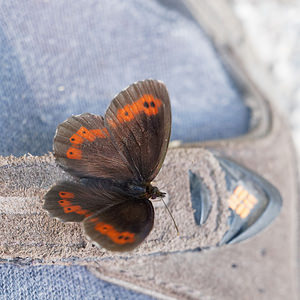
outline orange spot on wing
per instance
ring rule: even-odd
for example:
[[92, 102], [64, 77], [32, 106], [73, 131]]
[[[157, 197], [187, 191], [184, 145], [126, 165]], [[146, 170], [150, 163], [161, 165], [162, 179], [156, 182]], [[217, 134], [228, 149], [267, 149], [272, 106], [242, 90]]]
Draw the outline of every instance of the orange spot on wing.
[[76, 133], [78, 135], [90, 141], [91, 142], [95, 140], [96, 136], [90, 131], [86, 128], [82, 126]]
[[135, 102], [131, 105], [130, 106], [131, 112], [132, 110], [133, 115], [136, 115], [140, 113], [141, 111], [141, 110], [138, 104], [138, 101]]
[[109, 136], [108, 130], [105, 128], [101, 129], [94, 129], [89, 131], [97, 137], [100, 138], [105, 138]]
[[107, 128], [103, 128], [102, 130], [108, 138], [109, 135], [109, 132]]
[[108, 122], [111, 127], [115, 129], [117, 126], [117, 125], [113, 120], [109, 119]]
[[146, 94], [138, 100], [139, 105], [146, 115], [147, 114], [148, 116], [155, 115], [159, 112], [158, 111], [159, 107], [162, 105], [162, 101], [149, 94]]
[[129, 243], [131, 243], [135, 241], [134, 236], [136, 236], [132, 233], [128, 232], [124, 232], [122, 233], [124, 236], [124, 240], [128, 242]]
[[94, 223], [98, 221], [98, 218], [93, 218], [88, 221]]
[[[159, 99], [150, 94], [145, 94], [140, 98], [132, 104], [128, 104], [122, 108], [120, 108], [117, 112], [116, 116], [118, 120], [120, 123], [129, 122], [135, 118], [135, 116], [143, 112], [144, 113], [149, 116], [152, 116], [157, 114], [159, 110], [159, 107], [162, 105], [162, 101]], [[117, 123], [112, 120], [108, 120], [109, 125], [113, 128], [117, 128]]]
[[118, 120], [122, 123], [124, 122], [128, 122], [132, 120], [134, 117], [134, 115], [130, 108], [131, 108], [131, 105], [127, 105], [123, 108], [118, 110], [117, 116]]
[[62, 199], [57, 202], [63, 207], [71, 206], [71, 202], [67, 200], [63, 199]]
[[[108, 236], [114, 243], [121, 244], [132, 243], [136, 240], [134, 238], [135, 234], [134, 233], [126, 232], [120, 232], [115, 229], [112, 225], [104, 223], [105, 222], [98, 222], [94, 227], [94, 229], [104, 235]], [[99, 219], [97, 218], [93, 218], [97, 220]]]
[[64, 207], [64, 212], [67, 213], [77, 212], [77, 211], [81, 210], [81, 206], [77, 205], [70, 205], [72, 206], [68, 206]]
[[75, 159], [80, 160], [82, 158], [82, 154], [81, 150], [73, 147], [71, 147], [67, 150], [66, 154], [67, 158], [71, 159]]
[[109, 232], [109, 236], [115, 243], [119, 244], [123, 244], [130, 243], [134, 242], [134, 234], [129, 232], [119, 232], [115, 231], [117, 232]]
[[72, 205], [72, 202], [68, 200], [67, 199], [70, 199], [74, 198], [74, 194], [69, 192], [59, 192], [59, 194], [61, 197], [68, 198], [66, 199], [60, 199], [59, 202], [58, 200], [59, 205], [63, 207], [65, 213], [69, 213], [73, 212], [77, 214], [83, 215], [86, 217], [88, 217], [92, 215], [88, 210], [84, 209], [79, 205]]
[[71, 143], [77, 145], [82, 144], [84, 140], [83, 137], [80, 136], [76, 134], [74, 134], [69, 138], [71, 139], [69, 139]]
[[89, 211], [85, 209], [80, 209], [75, 211], [77, 212], [75, 213], [82, 215], [88, 216], [89, 215]]
[[70, 192], [60, 191], [59, 194], [60, 197], [63, 198], [68, 198], [66, 199], [74, 198], [74, 194]]
[[119, 242], [117, 241], [118, 237], [122, 234], [121, 233], [115, 230], [111, 230], [110, 233], [109, 231], [107, 235], [111, 238], [109, 239], [113, 240], [115, 242]]
[[114, 230], [113, 226], [112, 226], [108, 224], [102, 223], [104, 222], [100, 222], [95, 225], [95, 230], [96, 230], [105, 235], [107, 235], [109, 231], [110, 231]]

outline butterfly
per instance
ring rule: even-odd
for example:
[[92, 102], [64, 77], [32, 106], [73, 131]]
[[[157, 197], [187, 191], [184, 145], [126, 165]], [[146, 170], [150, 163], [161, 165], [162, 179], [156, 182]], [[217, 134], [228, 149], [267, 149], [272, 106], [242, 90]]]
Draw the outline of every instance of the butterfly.
[[168, 92], [164, 83], [156, 80], [145, 80], [134, 83], [118, 94], [111, 102], [104, 117], [88, 113], [70, 117], [58, 126], [54, 139], [54, 154], [56, 161], [64, 170], [77, 178], [77, 182], [59, 182], [49, 190], [45, 196], [44, 208], [48, 211], [51, 216], [65, 222], [82, 222], [86, 236], [98, 245], [112, 251], [129, 251], [138, 246], [148, 235], [152, 229], [154, 220], [154, 210], [150, 199], [166, 196], [156, 187], [151, 185], [151, 181], [156, 177], [163, 163], [169, 143], [171, 128], [171, 110]]

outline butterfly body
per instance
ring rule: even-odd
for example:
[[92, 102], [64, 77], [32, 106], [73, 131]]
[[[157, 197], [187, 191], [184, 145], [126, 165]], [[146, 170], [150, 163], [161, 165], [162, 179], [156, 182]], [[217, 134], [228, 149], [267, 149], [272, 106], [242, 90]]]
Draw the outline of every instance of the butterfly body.
[[125, 196], [136, 199], [155, 199], [159, 197], [165, 197], [165, 193], [160, 191], [156, 186], [154, 186], [149, 182], [125, 181], [121, 181], [109, 179], [100, 178], [81, 178], [80, 182], [86, 186], [96, 188], [94, 189], [100, 188], [100, 193], [102, 188], [112, 192], [119, 193]]
[[154, 209], [149, 199], [164, 197], [165, 193], [159, 191], [157, 187], [151, 185], [151, 181], [155, 178], [161, 167], [167, 150], [170, 135], [171, 121], [170, 103], [167, 91], [163, 83], [155, 80], [145, 80], [133, 84], [116, 96], [112, 101], [104, 117], [87, 113], [77, 116], [73, 116], [58, 126], [54, 141], [54, 153], [57, 162], [61, 167], [72, 175], [80, 179], [79, 183], [71, 182], [62, 182], [52, 187], [45, 197], [44, 207], [51, 215], [65, 222], [83, 222], [86, 236], [101, 246], [113, 251], [127, 251], [133, 249], [143, 241], [152, 229], [154, 217]]
[[144, 198], [151, 199], [155, 199], [159, 197], [164, 197], [165, 195], [165, 193], [164, 192], [160, 192], [158, 188], [154, 186], [151, 185], [151, 183], [143, 183], [139, 184], [135, 183], [127, 183], [127, 185], [123, 188], [128, 189], [128, 195], [131, 196], [135, 197], [139, 199]]

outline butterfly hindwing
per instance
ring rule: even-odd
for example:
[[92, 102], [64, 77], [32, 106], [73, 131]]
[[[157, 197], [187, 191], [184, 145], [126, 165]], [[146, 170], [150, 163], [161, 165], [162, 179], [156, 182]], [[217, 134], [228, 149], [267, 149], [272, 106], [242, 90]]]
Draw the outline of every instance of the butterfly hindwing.
[[130, 200], [117, 204], [101, 210], [90, 217], [84, 220], [84, 228], [88, 237], [102, 247], [112, 251], [127, 251], [136, 247], [144, 240], [151, 230], [153, 226], [154, 214], [152, 203], [147, 199], [130, 199]]
[[112, 142], [110, 134], [104, 124], [103, 117], [87, 113], [76, 116], [72, 116], [64, 122], [59, 125], [54, 140], [54, 154], [57, 161], [60, 165], [70, 173], [79, 177], [101, 177], [108, 178], [129, 179], [134, 177], [130, 167], [124, 158], [122, 158]]
[[119, 191], [118, 184], [114, 183], [108, 186], [103, 185], [100, 181], [89, 181], [87, 185], [82, 183], [62, 182], [52, 187], [45, 196], [44, 208], [49, 212], [52, 217], [57, 218], [64, 222], [79, 222], [84, 221], [84, 226], [87, 236], [101, 246], [113, 251], [126, 251], [134, 248], [144, 240], [151, 230], [153, 226], [154, 214], [152, 203], [147, 199], [136, 199], [127, 195]]
[[133, 84], [123, 91], [118, 94], [112, 101], [105, 115], [105, 122], [106, 126], [111, 133], [116, 146], [134, 170], [136, 178], [141, 181], [151, 181], [157, 174], [160, 169], [164, 159], [169, 142], [171, 126], [171, 113], [169, 97], [165, 85], [161, 82], [154, 80], [145, 80]]
[[100, 183], [88, 186], [80, 183], [66, 182], [61, 182], [51, 188], [45, 196], [44, 208], [49, 212], [51, 216], [59, 219], [65, 222], [80, 222], [82, 221], [96, 212], [111, 205], [118, 203], [120, 201], [125, 201], [126, 198], [118, 196], [118, 194], [111, 191], [107, 191]]

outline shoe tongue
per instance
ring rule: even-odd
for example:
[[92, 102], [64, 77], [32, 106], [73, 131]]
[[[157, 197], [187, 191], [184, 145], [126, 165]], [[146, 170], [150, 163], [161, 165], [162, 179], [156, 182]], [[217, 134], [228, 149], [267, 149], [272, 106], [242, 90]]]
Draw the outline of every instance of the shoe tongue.
[[[119, 254], [126, 257], [166, 252], [186, 251], [207, 248], [240, 241], [252, 236], [267, 226], [278, 214], [281, 206], [281, 199], [277, 190], [266, 180], [236, 163], [219, 157], [215, 157], [211, 152], [198, 148], [182, 148], [169, 151], [162, 169], [154, 184], [167, 193], [165, 200], [174, 218], [179, 229], [179, 236], [165, 207], [154, 202], [156, 216], [154, 227], [148, 238], [139, 248], [132, 252]], [[43, 262], [79, 257], [83, 260], [101, 256], [106, 257], [111, 257], [112, 253], [93, 248], [85, 239], [82, 230], [78, 224], [62, 224], [49, 218], [42, 209], [43, 196], [51, 185], [60, 180], [72, 179], [59, 168], [55, 166], [52, 155], [41, 157], [34, 157], [12, 158], [8, 161], [3, 163], [0, 169], [0, 177], [5, 179], [6, 184], [2, 185], [0, 199], [2, 216], [0, 224], [3, 229], [0, 247], [4, 249], [4, 254], [9, 246], [8, 257], [30, 257], [34, 258], [43, 257]], [[35, 247], [42, 243], [45, 247]], [[49, 247], [54, 251], [47, 251]]]
[[[168, 151], [162, 170], [155, 180], [155, 186], [167, 193], [165, 200], [178, 226], [180, 235], [178, 236], [172, 220], [166, 208], [162, 206], [155, 207], [155, 223], [152, 231], [146, 240], [135, 251], [120, 254], [120, 256], [128, 257], [165, 252], [186, 251], [214, 246], [219, 242], [228, 229], [227, 220], [230, 213], [226, 205], [227, 194], [225, 176], [216, 158], [208, 150], [179, 148]], [[55, 165], [53, 156], [48, 155], [41, 157], [32, 157], [12, 158], [8, 161], [3, 161], [0, 171], [0, 178], [5, 178], [5, 184], [0, 187], [1, 196], [0, 200], [2, 216], [0, 224], [3, 229], [0, 247], [5, 254], [8, 246], [9, 251], [3, 258], [20, 257], [43, 258], [43, 262], [66, 260], [72, 257], [78, 257], [82, 260], [103, 257], [114, 257], [113, 253], [94, 248], [85, 238], [80, 224], [67, 223], [63, 224], [48, 217], [42, 207], [44, 202], [43, 197], [51, 186], [61, 180], [74, 180]], [[195, 220], [193, 202], [191, 201], [190, 182], [189, 176], [190, 172], [202, 179], [208, 191], [209, 199], [206, 200], [211, 204], [211, 208], [203, 214], [201, 224]], [[161, 201], [152, 203], [156, 206]], [[44, 245], [39, 248], [34, 245]]]

